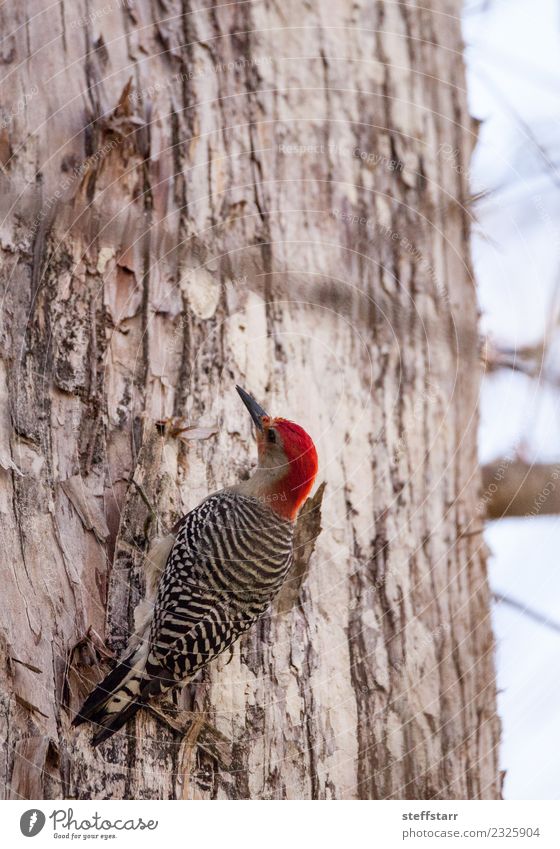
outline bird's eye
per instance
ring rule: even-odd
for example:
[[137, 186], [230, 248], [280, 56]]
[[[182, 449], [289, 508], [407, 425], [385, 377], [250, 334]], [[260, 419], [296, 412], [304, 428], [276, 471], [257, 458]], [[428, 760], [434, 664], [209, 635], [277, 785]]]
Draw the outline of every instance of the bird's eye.
[[267, 441], [270, 443], [275, 443], [276, 441], [276, 433], [273, 429], [269, 429], [267, 432]]

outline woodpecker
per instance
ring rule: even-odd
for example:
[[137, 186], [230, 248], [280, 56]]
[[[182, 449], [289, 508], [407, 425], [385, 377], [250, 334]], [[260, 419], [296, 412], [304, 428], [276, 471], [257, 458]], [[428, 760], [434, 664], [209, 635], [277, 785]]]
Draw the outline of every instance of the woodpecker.
[[154, 603], [145, 605], [135, 632], [122, 659], [87, 698], [72, 724], [76, 726], [87, 720], [98, 726], [91, 743], [96, 746], [114, 734], [150, 699], [186, 682], [234, 643], [264, 615], [285, 580], [293, 560], [293, 530], [298, 511], [311, 490], [318, 468], [317, 453], [311, 437], [297, 424], [283, 418], [271, 418], [249, 393], [237, 386], [237, 390], [256, 427], [258, 466], [249, 479], [210, 495], [178, 522], [174, 533], [158, 544], [157, 549], [161, 563]]

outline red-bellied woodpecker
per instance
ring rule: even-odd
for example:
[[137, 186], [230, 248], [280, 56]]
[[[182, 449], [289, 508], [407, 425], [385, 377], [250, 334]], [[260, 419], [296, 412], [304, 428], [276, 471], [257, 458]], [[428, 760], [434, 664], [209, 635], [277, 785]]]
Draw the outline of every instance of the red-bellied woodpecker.
[[123, 726], [148, 699], [188, 680], [231, 645], [265, 613], [285, 580], [293, 558], [293, 529], [298, 510], [311, 490], [317, 471], [317, 454], [312, 440], [300, 426], [283, 418], [270, 418], [251, 395], [236, 387], [256, 426], [259, 465], [250, 479], [211, 495], [179, 521], [174, 534], [159, 546], [159, 556], [163, 561], [155, 601], [122, 659], [88, 697], [72, 724], [78, 725], [87, 719], [99, 727], [92, 741], [96, 746]]

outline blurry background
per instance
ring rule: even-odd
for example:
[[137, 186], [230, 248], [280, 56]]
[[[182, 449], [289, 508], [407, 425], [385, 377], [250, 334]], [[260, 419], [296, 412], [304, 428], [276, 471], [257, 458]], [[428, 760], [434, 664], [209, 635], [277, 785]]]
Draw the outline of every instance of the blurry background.
[[[478, 221], [473, 234], [473, 254], [484, 330], [491, 342], [490, 364], [482, 391], [480, 449], [482, 464], [507, 456], [528, 462], [560, 463], [560, 32], [560, 5], [552, 0], [474, 0], [465, 4], [463, 21], [471, 114], [482, 122], [470, 173], [474, 213]], [[521, 605], [495, 601], [494, 626], [497, 643], [499, 706], [503, 727], [501, 763], [505, 773], [504, 798], [559, 798], [560, 700], [560, 572], [558, 565], [560, 518], [538, 515], [530, 518], [506, 519], [488, 525], [486, 539], [491, 551], [490, 576], [493, 592]]]

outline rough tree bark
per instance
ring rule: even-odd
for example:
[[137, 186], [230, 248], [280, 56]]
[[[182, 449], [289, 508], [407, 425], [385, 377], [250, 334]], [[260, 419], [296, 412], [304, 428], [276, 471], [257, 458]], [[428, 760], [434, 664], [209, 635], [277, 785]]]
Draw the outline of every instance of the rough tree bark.
[[[476, 298], [468, 256], [469, 216], [465, 173], [474, 138], [466, 103], [457, 2], [418, 5], [374, 1], [199, 3], [195, 12], [185, 0], [65, 0], [2, 5], [2, 230], [0, 488], [2, 551], [2, 786], [6, 797], [179, 798], [493, 798], [499, 795], [493, 654], [484, 550], [478, 530]], [[318, 490], [298, 528], [298, 557], [293, 579], [257, 632], [160, 710], [168, 720], [144, 711], [125, 733], [94, 752], [86, 729], [70, 730], [72, 712], [126, 638], [144, 583], [142, 558], [158, 529], [143, 496], [151, 500], [166, 525], [208, 493], [249, 472], [254, 454], [247, 417], [232, 389], [238, 380], [275, 412], [299, 420], [317, 439], [325, 488]]]

